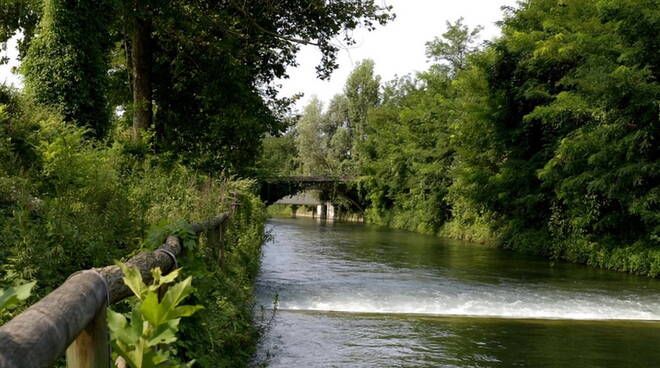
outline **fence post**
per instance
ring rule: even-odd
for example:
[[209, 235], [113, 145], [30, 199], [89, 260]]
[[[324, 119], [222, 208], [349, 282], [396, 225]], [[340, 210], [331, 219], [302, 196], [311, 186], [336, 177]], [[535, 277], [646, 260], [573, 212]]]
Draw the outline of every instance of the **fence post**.
[[66, 356], [67, 368], [107, 368], [111, 367], [111, 361], [108, 337], [108, 329], [106, 319], [106, 306], [104, 306], [96, 315], [89, 325], [85, 327], [74, 341], [69, 346], [66, 351]]

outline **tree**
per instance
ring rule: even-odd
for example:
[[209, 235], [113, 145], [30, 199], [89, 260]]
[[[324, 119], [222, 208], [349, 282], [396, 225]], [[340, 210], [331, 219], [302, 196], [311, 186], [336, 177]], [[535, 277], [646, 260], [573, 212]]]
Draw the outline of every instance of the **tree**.
[[452, 191], [482, 213], [492, 213], [507, 246], [605, 267], [653, 275], [660, 273], [657, 250], [660, 220], [657, 202], [660, 181], [659, 152], [656, 142], [660, 139], [658, 101], [660, 90], [656, 76], [658, 56], [648, 33], [657, 33], [659, 21], [657, 0], [619, 2], [604, 0], [572, 2], [538, 0], [525, 2], [519, 9], [511, 10], [503, 23], [503, 36], [476, 59], [474, 68], [466, 70], [457, 84], [461, 91], [458, 101], [465, 109], [455, 132], [458, 143], [458, 165]]
[[[224, 168], [238, 173], [253, 162], [260, 149], [260, 141], [266, 134], [279, 135], [286, 128], [281, 119], [291, 100], [276, 98], [275, 79], [285, 77], [287, 67], [295, 64], [295, 56], [301, 45], [316, 45], [324, 55], [318, 68], [319, 77], [327, 78], [336, 66], [337, 47], [333, 45], [333, 38], [344, 32], [344, 43], [353, 43], [349, 31], [361, 26], [370, 29], [391, 19], [390, 8], [376, 5], [374, 1], [292, 1], [276, 4], [263, 0], [246, 2], [224, 1], [198, 1], [119, 0], [92, 4], [47, 0], [44, 6], [62, 10], [62, 14], [52, 11], [42, 18], [37, 37], [41, 39], [34, 47], [32, 61], [26, 60], [29, 83], [46, 87], [33, 89], [42, 102], [60, 106], [69, 119], [90, 122], [91, 110], [96, 111], [96, 125], [105, 127], [108, 114], [100, 111], [109, 95], [119, 108], [128, 112], [135, 138], [142, 130], [154, 127], [154, 149], [205, 170], [214, 171]], [[26, 40], [31, 37], [29, 23], [40, 15], [34, 10], [38, 0], [4, 0], [11, 5], [0, 17], [3, 22], [1, 42], [23, 25], [27, 27]], [[67, 76], [47, 71], [54, 64], [45, 61], [59, 59], [67, 66]], [[69, 81], [83, 84], [79, 100], [70, 91]], [[111, 70], [108, 61], [113, 41], [115, 45]], [[111, 86], [120, 90], [106, 91], [108, 74], [112, 82]], [[71, 24], [81, 24], [80, 37], [75, 37], [77, 29]], [[128, 76], [128, 83], [122, 82], [119, 76]]]
[[153, 115], [152, 92], [153, 88], [152, 83], [152, 69], [153, 59], [152, 50], [154, 41], [152, 38], [152, 23], [151, 18], [156, 15], [154, 11], [157, 6], [154, 1], [144, 0], [128, 0], [131, 6], [130, 15], [126, 18], [130, 24], [126, 27], [130, 30], [130, 35], [125, 36], [130, 39], [131, 48], [130, 53], [131, 76], [133, 97], [132, 103], [133, 111], [132, 134], [134, 140], [139, 141], [142, 133], [151, 127]]
[[321, 124], [323, 118], [322, 111], [322, 104], [318, 98], [314, 97], [306, 107], [296, 126], [296, 144], [303, 174], [309, 175], [325, 173], [328, 167], [325, 157], [325, 147], [323, 147], [323, 143], [321, 135]]
[[426, 56], [438, 63], [445, 62], [449, 64], [450, 71], [454, 76], [458, 71], [466, 69], [467, 64], [467, 56], [477, 50], [476, 42], [479, 34], [483, 27], [479, 26], [470, 30], [468, 26], [463, 24], [463, 20], [462, 16], [453, 23], [446, 21], [447, 30], [441, 37], [437, 37], [432, 41], [426, 43]]
[[[199, 2], [175, 1], [161, 4], [151, 4], [152, 54], [151, 71], [153, 99], [158, 108], [155, 119], [157, 145], [158, 149], [182, 155], [185, 160], [208, 170], [214, 170], [223, 165], [237, 171], [258, 156], [260, 138], [266, 134], [279, 135], [284, 128], [280, 107], [286, 107], [286, 101], [275, 99], [276, 89], [270, 84], [277, 78], [285, 77], [287, 65], [295, 65], [295, 55], [301, 44], [312, 44], [318, 46], [323, 54], [322, 61], [318, 68], [319, 76], [327, 77], [336, 66], [335, 58], [338, 50], [332, 43], [332, 38], [343, 31], [353, 29], [361, 25], [371, 29], [378, 23], [383, 24], [390, 19], [389, 9], [375, 5], [373, 1], [362, 2], [294, 1], [273, 5], [270, 1], [228, 2], [203, 1]], [[345, 42], [353, 42], [348, 35]]]
[[347, 105], [349, 124], [353, 138], [353, 147], [352, 149], [354, 157], [358, 156], [362, 144], [366, 138], [368, 133], [366, 128], [369, 109], [373, 108], [378, 105], [380, 97], [380, 76], [375, 75], [374, 70], [374, 61], [366, 59], [359, 63], [354, 69], [347, 79], [344, 90], [347, 101]]
[[[0, 50], [5, 50], [7, 41], [19, 33], [22, 33], [23, 37], [18, 40], [19, 58], [23, 58], [26, 54], [42, 14], [42, 0], [0, 0]], [[7, 62], [0, 59], [0, 63]]]
[[353, 133], [350, 126], [348, 100], [345, 95], [339, 94], [333, 97], [329, 104], [323, 120], [322, 133], [325, 139], [325, 147], [327, 147], [326, 159], [334, 174], [342, 175], [351, 173], [354, 169], [351, 164], [353, 139]]
[[111, 42], [109, 32], [112, 9], [107, 3], [90, 0], [72, 2], [64, 0], [45, 0], [42, 16], [36, 36], [30, 43], [30, 48], [21, 67], [26, 77], [26, 89], [35, 97], [37, 101], [54, 107], [63, 114], [66, 120], [75, 122], [90, 129], [96, 137], [103, 137], [109, 128], [109, 110], [107, 100], [109, 53]]

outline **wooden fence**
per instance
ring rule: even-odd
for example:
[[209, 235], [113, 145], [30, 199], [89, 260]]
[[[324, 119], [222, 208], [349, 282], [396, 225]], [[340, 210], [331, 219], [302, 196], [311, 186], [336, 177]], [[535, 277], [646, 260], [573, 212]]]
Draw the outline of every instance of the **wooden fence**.
[[[66, 352], [67, 368], [107, 368], [113, 365], [111, 361], [106, 320], [106, 307], [133, 294], [123, 282], [123, 275], [119, 267], [113, 265], [74, 273], [62, 285], [0, 328], [0, 368], [32, 368], [51, 367], [58, 358]], [[183, 252], [182, 240], [174, 236], [169, 236], [164, 244], [154, 251], [143, 252], [131, 258], [126, 264], [139, 270], [147, 283], [152, 280], [150, 270], [159, 266], [165, 275], [176, 267], [176, 257]], [[206, 232], [210, 243], [217, 251], [217, 260], [221, 268], [224, 257], [223, 239], [226, 221], [230, 218], [229, 212], [207, 221], [190, 225], [196, 235]]]

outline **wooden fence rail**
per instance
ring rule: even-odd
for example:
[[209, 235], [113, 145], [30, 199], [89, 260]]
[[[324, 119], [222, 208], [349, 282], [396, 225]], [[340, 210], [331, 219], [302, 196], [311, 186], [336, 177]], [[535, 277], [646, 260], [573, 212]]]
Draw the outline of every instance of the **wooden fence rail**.
[[[71, 368], [107, 368], [111, 366], [111, 360], [109, 355], [107, 325], [105, 318], [106, 307], [131, 295], [131, 290], [122, 282], [123, 275], [119, 267], [113, 265], [75, 273], [55, 290], [4, 325], [0, 329], [0, 368], [33, 368], [50, 367], [66, 350], [67, 366]], [[176, 267], [175, 257], [183, 251], [182, 240], [174, 236], [169, 236], [164, 244], [155, 251], [145, 251], [131, 258], [126, 264], [139, 270], [147, 283], [152, 280], [150, 270], [159, 266], [165, 275]], [[225, 213], [208, 221], [192, 224], [191, 228], [196, 235], [207, 231], [209, 240], [218, 247], [218, 261], [221, 266], [223, 254], [221, 241], [223, 237], [224, 225], [231, 214]]]

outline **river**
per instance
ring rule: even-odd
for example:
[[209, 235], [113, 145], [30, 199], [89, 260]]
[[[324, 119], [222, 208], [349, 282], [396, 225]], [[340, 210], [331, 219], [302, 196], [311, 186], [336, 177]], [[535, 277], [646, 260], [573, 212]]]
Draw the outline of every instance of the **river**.
[[[660, 367], [660, 281], [561, 262], [552, 263], [545, 259], [484, 246], [362, 224], [322, 224], [310, 219], [272, 218], [267, 226], [274, 239], [263, 247], [262, 270], [257, 282], [258, 315], [268, 322], [257, 352], [257, 362], [271, 367]], [[275, 299], [278, 309], [271, 313]]]

